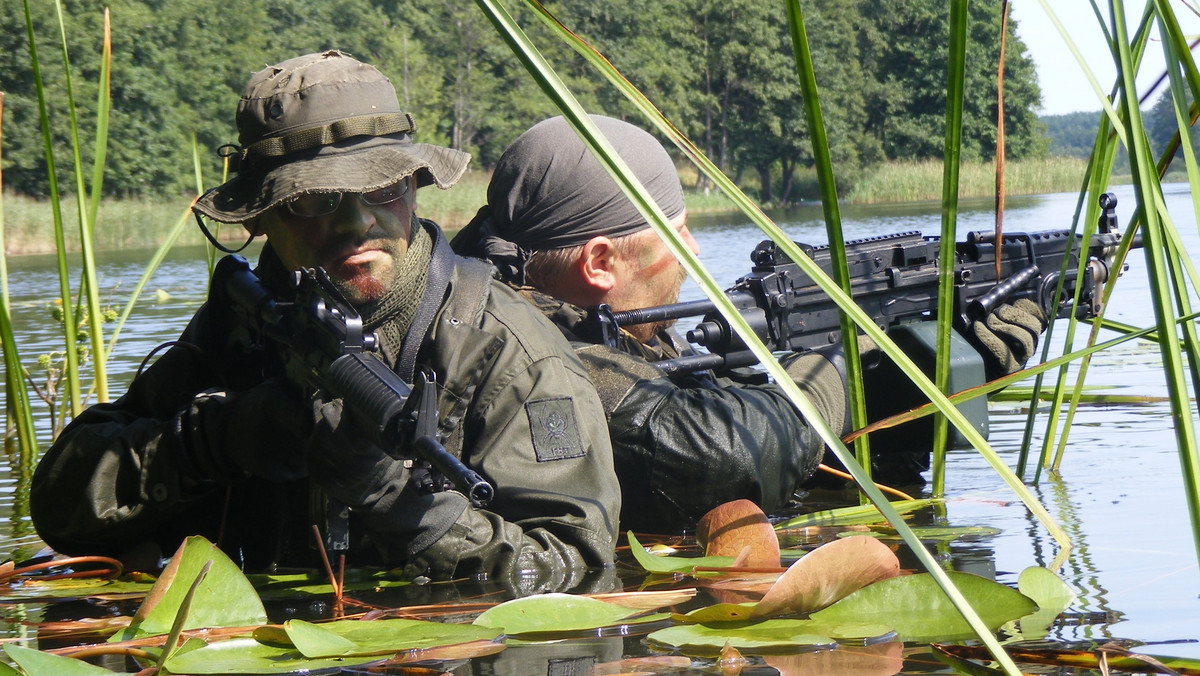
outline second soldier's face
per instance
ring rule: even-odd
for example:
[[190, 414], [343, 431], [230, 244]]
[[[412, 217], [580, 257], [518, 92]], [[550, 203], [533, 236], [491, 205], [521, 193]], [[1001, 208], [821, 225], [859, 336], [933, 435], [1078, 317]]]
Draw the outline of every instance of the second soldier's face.
[[[621, 268], [618, 274], [618, 284], [610, 295], [610, 305], [617, 311], [649, 307], [677, 302], [682, 284], [688, 274], [666, 245], [653, 230], [646, 230], [632, 236], [639, 240], [628, 256], [623, 256]], [[669, 225], [676, 230], [694, 255], [699, 253], [699, 246], [686, 226], [686, 212], [672, 220]], [[658, 330], [669, 325], [674, 321], [663, 324], [646, 324], [627, 327], [632, 333], [645, 341]]]
[[322, 267], [348, 301], [355, 305], [378, 301], [390, 287], [396, 276], [408, 248], [415, 209], [415, 195], [410, 182], [406, 196], [386, 204], [370, 205], [351, 193], [345, 194], [334, 212], [324, 216], [301, 217], [289, 212], [284, 205], [273, 208], [258, 219], [256, 226], [264, 235], [288, 270]]

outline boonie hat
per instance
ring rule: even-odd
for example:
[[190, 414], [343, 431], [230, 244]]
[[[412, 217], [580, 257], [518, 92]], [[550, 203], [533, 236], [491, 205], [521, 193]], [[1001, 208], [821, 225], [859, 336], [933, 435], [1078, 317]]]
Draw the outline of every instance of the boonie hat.
[[240, 144], [228, 152], [237, 176], [203, 194], [192, 209], [222, 223], [240, 223], [257, 216], [271, 208], [305, 193], [370, 192], [415, 174], [418, 187], [434, 184], [443, 189], [454, 185], [464, 173], [471, 156], [458, 150], [411, 141], [416, 126], [411, 114], [401, 111], [394, 87], [380, 71], [336, 50], [296, 57], [260, 71], [251, 78], [238, 104], [236, 119]]

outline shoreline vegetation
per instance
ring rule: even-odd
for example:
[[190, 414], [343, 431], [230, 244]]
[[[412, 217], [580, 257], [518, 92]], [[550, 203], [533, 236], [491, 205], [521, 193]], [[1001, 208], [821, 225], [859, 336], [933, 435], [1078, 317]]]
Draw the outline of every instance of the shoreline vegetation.
[[[150, 249], [158, 247], [172, 225], [185, 213], [189, 203], [183, 199], [132, 199], [106, 198], [101, 203], [93, 240], [97, 251], [124, 249]], [[934, 161], [883, 164], [865, 171], [841, 199], [843, 204], [877, 204], [934, 201], [941, 200], [942, 163]], [[49, 201], [5, 193], [2, 202], [5, 256], [51, 253], [56, 249]], [[1026, 195], [1077, 191], [1081, 185], [1087, 161], [1066, 157], [1008, 162], [1005, 177], [1006, 195]], [[451, 190], [424, 189], [419, 194], [419, 214], [440, 224], [448, 233], [463, 228], [485, 201], [489, 172], [470, 172]], [[736, 212], [729, 199], [716, 191], [697, 190], [698, 176], [690, 165], [680, 170], [689, 214]], [[963, 163], [960, 170], [960, 199], [993, 197], [996, 171], [992, 162]], [[794, 189], [801, 194], [816, 194], [816, 173], [805, 170], [797, 173]], [[63, 199], [64, 230], [68, 232], [78, 228], [73, 195]], [[205, 241], [194, 224], [180, 236], [177, 246], [198, 245]], [[240, 227], [223, 227], [221, 240], [240, 244], [246, 236]], [[757, 185], [748, 182], [741, 187], [752, 198], [757, 198]], [[781, 205], [764, 205], [767, 209]]]

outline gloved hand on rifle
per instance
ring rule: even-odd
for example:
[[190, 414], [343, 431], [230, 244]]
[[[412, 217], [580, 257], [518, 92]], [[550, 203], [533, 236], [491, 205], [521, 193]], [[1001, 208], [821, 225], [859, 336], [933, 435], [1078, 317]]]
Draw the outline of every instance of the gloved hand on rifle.
[[969, 336], [976, 344], [984, 358], [988, 380], [1010, 374], [1024, 368], [1036, 349], [1039, 337], [1047, 327], [1047, 318], [1036, 303], [1027, 299], [1019, 299], [1011, 304], [1002, 304], [982, 319], [974, 322], [968, 327]]
[[317, 421], [306, 455], [311, 479], [330, 496], [348, 507], [362, 518], [381, 553], [388, 560], [411, 559], [444, 536], [470, 504], [462, 494], [453, 491], [427, 492], [419, 489], [410, 482], [411, 473], [403, 458], [395, 457], [356, 431], [353, 421], [345, 419], [342, 399], [315, 402]]
[[184, 476], [198, 484], [234, 482], [252, 476], [278, 482], [300, 478], [306, 475], [304, 451], [312, 424], [311, 407], [296, 388], [284, 379], [273, 378], [240, 393], [211, 388], [196, 395], [177, 417], [181, 469]]

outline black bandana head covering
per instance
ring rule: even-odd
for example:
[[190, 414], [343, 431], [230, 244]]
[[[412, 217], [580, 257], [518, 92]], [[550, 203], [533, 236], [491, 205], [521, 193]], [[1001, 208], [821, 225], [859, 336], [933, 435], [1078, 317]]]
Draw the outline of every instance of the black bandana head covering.
[[[458, 253], [490, 259], [507, 279], [524, 283], [524, 266], [532, 252], [578, 246], [597, 236], [616, 237], [635, 233], [651, 227], [563, 117], [554, 117], [538, 123], [520, 136], [502, 153], [487, 190], [488, 203], [450, 243]], [[683, 192], [673, 162], [658, 140], [642, 129], [621, 120], [595, 115], [590, 117], [670, 220], [684, 212]]]

